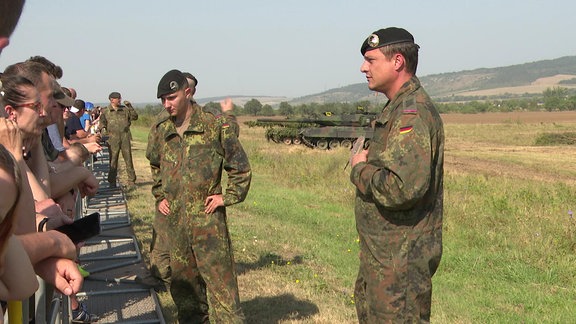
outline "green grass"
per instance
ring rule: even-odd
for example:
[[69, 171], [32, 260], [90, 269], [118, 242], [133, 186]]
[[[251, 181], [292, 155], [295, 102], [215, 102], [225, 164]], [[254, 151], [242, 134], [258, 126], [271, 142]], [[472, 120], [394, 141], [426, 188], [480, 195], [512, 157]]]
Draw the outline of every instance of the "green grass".
[[[560, 124], [509, 122], [490, 125], [446, 125], [447, 136], [445, 178], [444, 249], [442, 262], [434, 280], [432, 321], [442, 323], [465, 323], [488, 322], [567, 323], [576, 318], [576, 280], [573, 274], [576, 267], [576, 222], [567, 212], [576, 209], [576, 147], [535, 147], [534, 141], [540, 133], [564, 131], [571, 126]], [[264, 139], [264, 129], [241, 128], [241, 140], [250, 159], [254, 175], [250, 192], [245, 202], [228, 208], [229, 224], [238, 267], [241, 298], [249, 323], [356, 323], [352, 294], [358, 265], [358, 246], [353, 209], [354, 188], [348, 180], [349, 170], [343, 170], [349, 154], [344, 150], [324, 152], [269, 142]], [[153, 210], [147, 162], [143, 156], [148, 129], [133, 126], [136, 165], [142, 185], [127, 197], [136, 233], [146, 252]], [[174, 309], [165, 293], [161, 297], [168, 320], [174, 318]]]

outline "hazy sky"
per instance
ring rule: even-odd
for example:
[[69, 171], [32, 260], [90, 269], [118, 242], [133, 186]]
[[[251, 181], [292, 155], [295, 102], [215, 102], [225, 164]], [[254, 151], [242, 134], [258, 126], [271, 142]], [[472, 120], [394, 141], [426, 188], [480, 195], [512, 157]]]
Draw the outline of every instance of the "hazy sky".
[[62, 67], [65, 74], [60, 84], [76, 88], [80, 98], [95, 102], [105, 102], [110, 91], [120, 91], [124, 98], [137, 103], [156, 102], [156, 85], [164, 73], [174, 68], [193, 73], [199, 80], [196, 98], [232, 95], [297, 97], [365, 81], [359, 70], [362, 60], [359, 50], [361, 43], [372, 31], [389, 26], [403, 27], [411, 32], [421, 47], [418, 75], [424, 75], [526, 63], [576, 54], [576, 42], [573, 34], [576, 29], [576, 2], [572, 0], [488, 0], [398, 1], [376, 0], [357, 1], [347, 0], [246, 0], [242, 1], [224, 0], [197, 1], [191, 0], [156, 1], [116, 0], [83, 1], [77, 0], [27, 0], [22, 17], [9, 46], [1, 53], [0, 64], [2, 70], [9, 64], [24, 60], [33, 55], [43, 55]]

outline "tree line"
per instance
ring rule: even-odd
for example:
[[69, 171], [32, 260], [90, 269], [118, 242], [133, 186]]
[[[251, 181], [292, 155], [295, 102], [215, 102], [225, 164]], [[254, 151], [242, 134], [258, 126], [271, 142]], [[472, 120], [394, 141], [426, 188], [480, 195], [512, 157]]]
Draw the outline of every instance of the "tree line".
[[[508, 98], [504, 97], [494, 98], [454, 98], [450, 101], [435, 101], [440, 113], [473, 113], [496, 112], [529, 111], [567, 111], [576, 110], [576, 94], [571, 93], [567, 88], [559, 87], [547, 88], [541, 95], [526, 96], [518, 98], [514, 97]], [[338, 102], [332, 103], [312, 103], [293, 105], [287, 102], [282, 102], [275, 108], [268, 104], [263, 104], [258, 100], [253, 98], [245, 103], [244, 106], [234, 104], [234, 113], [239, 116], [245, 115], [252, 116], [311, 116], [326, 113], [339, 114], [356, 113], [360, 111], [371, 112], [377, 112], [382, 109], [382, 105], [368, 100], [349, 103]], [[142, 117], [139, 124], [150, 125], [156, 116], [163, 112], [162, 104], [148, 104], [144, 107], [139, 107], [139, 113]], [[220, 110], [220, 104], [216, 102], [210, 102], [205, 105]]]

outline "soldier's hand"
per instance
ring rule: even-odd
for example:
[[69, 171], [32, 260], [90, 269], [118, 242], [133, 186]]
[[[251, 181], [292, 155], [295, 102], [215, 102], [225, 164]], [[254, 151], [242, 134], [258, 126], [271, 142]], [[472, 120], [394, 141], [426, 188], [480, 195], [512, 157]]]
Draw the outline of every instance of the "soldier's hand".
[[230, 112], [232, 111], [234, 107], [233, 104], [232, 100], [230, 98], [226, 98], [220, 102], [221, 109], [223, 113]]
[[169, 203], [167, 199], [163, 199], [159, 204], [158, 207], [158, 211], [164, 215], [167, 216], [170, 214], [170, 210]]
[[130, 101], [126, 100], [122, 103], [128, 107], [132, 108], [132, 105]]
[[367, 161], [367, 157], [368, 151], [369, 150], [365, 149], [356, 154], [354, 154], [351, 158], [351, 167], [353, 167], [357, 164], [361, 162], [365, 162]]
[[224, 206], [223, 198], [224, 197], [220, 194], [216, 195], [213, 195], [206, 198], [205, 203], [205, 213], [209, 214], [214, 212], [218, 207]]

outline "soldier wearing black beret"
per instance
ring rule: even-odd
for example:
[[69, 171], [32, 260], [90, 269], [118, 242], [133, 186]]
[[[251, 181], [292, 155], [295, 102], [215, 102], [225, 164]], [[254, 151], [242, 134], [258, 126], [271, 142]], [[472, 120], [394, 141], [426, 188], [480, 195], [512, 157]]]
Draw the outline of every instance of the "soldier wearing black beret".
[[409, 32], [402, 28], [390, 27], [373, 32], [363, 42], [360, 50], [365, 59], [360, 71], [366, 75], [369, 89], [383, 93], [389, 99], [374, 124], [374, 133], [369, 148], [351, 157], [352, 169], [350, 179], [356, 188], [355, 213], [360, 242], [360, 265], [354, 294], [359, 323], [410, 323], [430, 321], [432, 278], [439, 265], [442, 253], [443, 180], [444, 139], [443, 124], [437, 109], [415, 75], [418, 61], [418, 46]]
[[[177, 308], [180, 323], [244, 323], [245, 319], [241, 308], [231, 243], [226, 221], [226, 207], [244, 201], [250, 187], [251, 171], [247, 156], [227, 118], [205, 110], [192, 100], [192, 91], [183, 73], [177, 70], [171, 70], [162, 77], [158, 84], [157, 94], [169, 116], [158, 120], [150, 130], [146, 155], [150, 163], [153, 178], [152, 193], [156, 200], [157, 211], [155, 215], [151, 257], [152, 270], [169, 282], [169, 289]], [[227, 188], [222, 188], [221, 177], [224, 170], [228, 176]]]

